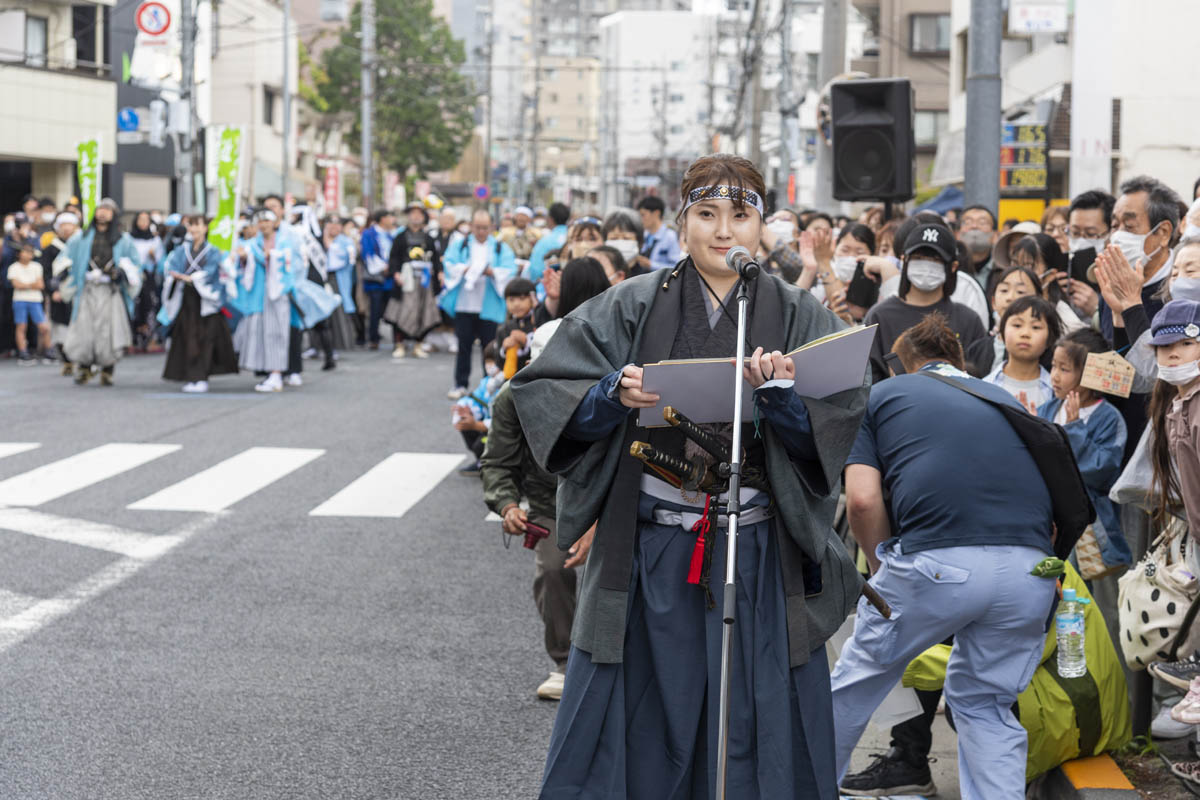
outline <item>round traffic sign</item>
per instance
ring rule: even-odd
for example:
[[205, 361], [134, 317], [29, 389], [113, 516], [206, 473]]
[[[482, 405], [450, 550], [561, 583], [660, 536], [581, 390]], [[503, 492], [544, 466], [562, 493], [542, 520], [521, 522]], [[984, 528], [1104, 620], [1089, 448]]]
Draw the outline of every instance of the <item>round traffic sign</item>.
[[138, 7], [135, 13], [135, 23], [140, 32], [150, 36], [160, 36], [168, 30], [171, 20], [170, 12], [165, 5], [157, 0], [145, 0]]
[[490, 188], [485, 184], [480, 184], [475, 187], [474, 194], [475, 197], [480, 200], [486, 200], [490, 195]]

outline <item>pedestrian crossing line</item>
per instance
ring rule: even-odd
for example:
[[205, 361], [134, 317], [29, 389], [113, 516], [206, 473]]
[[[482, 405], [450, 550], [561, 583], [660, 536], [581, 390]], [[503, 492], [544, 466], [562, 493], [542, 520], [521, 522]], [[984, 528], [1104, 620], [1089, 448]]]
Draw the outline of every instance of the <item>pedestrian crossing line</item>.
[[130, 510], [154, 510], [208, 512], [222, 511], [307, 464], [325, 453], [323, 449], [267, 447], [252, 447], [244, 451], [128, 506]]
[[153, 535], [132, 531], [103, 523], [80, 519], [61, 517], [25, 508], [0, 508], [0, 529], [37, 537], [105, 551], [136, 559], [154, 559], [178, 543], [172, 535]]
[[[153, 554], [118, 559], [55, 597], [38, 601], [17, 613], [0, 619], [0, 652], [7, 650], [47, 625], [64, 616], [95, 597], [121, 583], [176, 546], [215, 523], [222, 515], [212, 514], [192, 521], [169, 534], [157, 538], [164, 544]], [[83, 521], [70, 520], [75, 524]]]
[[462, 462], [461, 454], [418, 453], [402, 452], [392, 454], [310, 512], [310, 516], [374, 517], [398, 518], [403, 516]]
[[0, 618], [6, 618], [14, 616], [24, 611], [39, 602], [39, 598], [7, 590], [0, 589]]
[[2, 458], [35, 449], [41, 446], [40, 443], [20, 442], [16, 442], [8, 443], [0, 442], [0, 458]]
[[180, 445], [170, 444], [108, 443], [36, 468], [0, 482], [0, 505], [19, 506], [37, 506], [108, 479], [180, 449]]

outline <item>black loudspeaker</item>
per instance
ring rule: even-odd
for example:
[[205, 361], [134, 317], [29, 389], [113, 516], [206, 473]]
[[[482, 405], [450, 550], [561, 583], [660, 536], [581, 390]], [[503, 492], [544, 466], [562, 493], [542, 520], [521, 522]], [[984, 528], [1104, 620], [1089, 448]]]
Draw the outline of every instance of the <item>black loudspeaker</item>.
[[865, 79], [837, 82], [831, 85], [830, 99], [833, 157], [833, 197], [839, 200], [856, 201], [861, 200], [906, 201], [914, 197], [915, 147], [913, 129], [913, 92], [908, 79]]

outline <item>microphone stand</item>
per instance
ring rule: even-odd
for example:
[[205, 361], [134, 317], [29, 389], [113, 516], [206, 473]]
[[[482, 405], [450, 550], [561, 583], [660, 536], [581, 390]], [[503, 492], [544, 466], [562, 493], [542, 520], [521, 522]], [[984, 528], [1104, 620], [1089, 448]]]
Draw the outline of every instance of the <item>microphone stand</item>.
[[733, 631], [736, 607], [736, 548], [739, 525], [742, 454], [742, 414], [744, 381], [743, 374], [745, 353], [749, 296], [748, 292], [749, 282], [758, 277], [758, 265], [751, 262], [740, 270], [742, 277], [737, 298], [738, 311], [734, 390], [734, 406], [727, 515], [728, 519], [726, 564], [723, 603], [722, 653], [719, 695], [719, 717], [716, 794], [717, 800], [726, 800], [727, 765], [729, 744], [729, 693], [732, 663]]

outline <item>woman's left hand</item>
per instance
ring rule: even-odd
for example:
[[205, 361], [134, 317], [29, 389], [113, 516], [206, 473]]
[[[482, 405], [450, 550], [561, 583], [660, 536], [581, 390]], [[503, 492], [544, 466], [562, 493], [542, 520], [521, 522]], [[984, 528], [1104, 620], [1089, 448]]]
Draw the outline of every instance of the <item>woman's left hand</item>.
[[582, 565], [586, 562], [594, 537], [596, 529], [595, 522], [583, 535], [568, 551], [569, 557], [564, 563], [564, 568], [571, 568]]
[[765, 353], [762, 347], [758, 347], [750, 357], [748, 366], [744, 367], [744, 378], [756, 389], [771, 380], [779, 379], [794, 380], [795, 376], [795, 365], [793, 361], [785, 356], [779, 351]]

